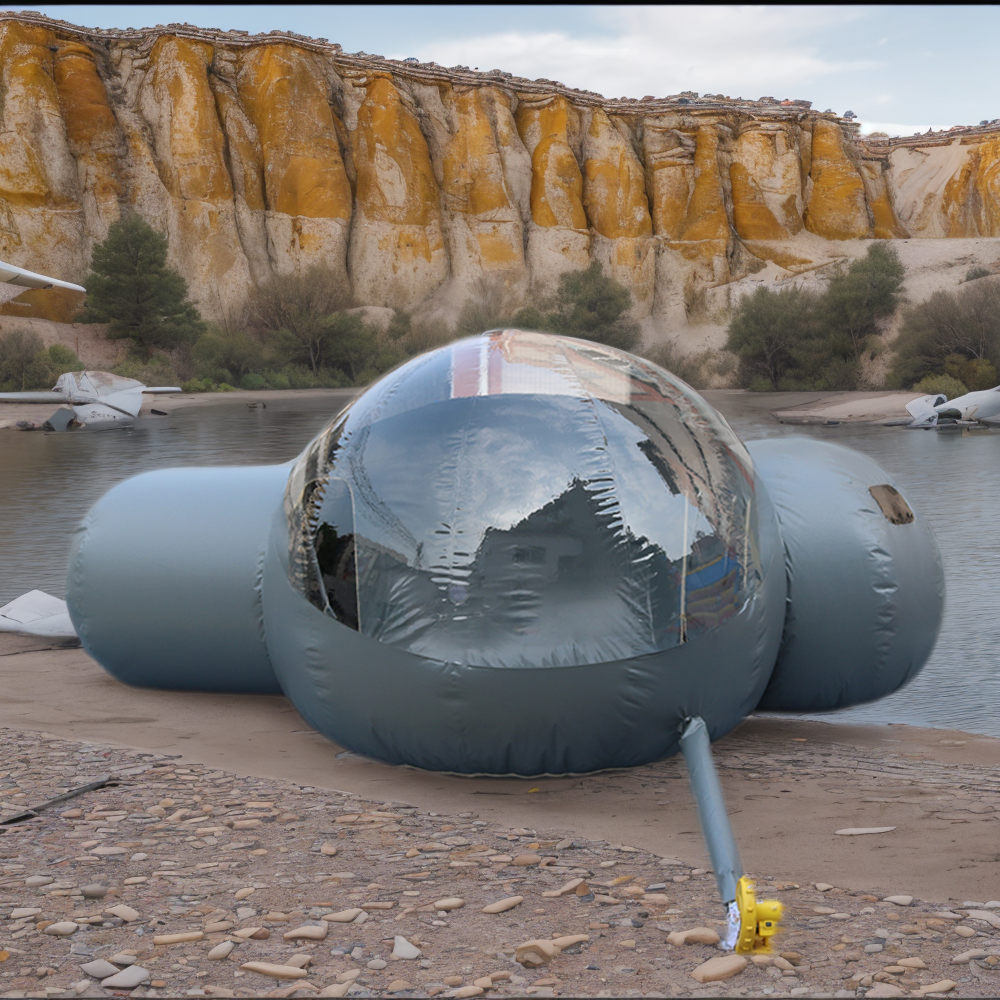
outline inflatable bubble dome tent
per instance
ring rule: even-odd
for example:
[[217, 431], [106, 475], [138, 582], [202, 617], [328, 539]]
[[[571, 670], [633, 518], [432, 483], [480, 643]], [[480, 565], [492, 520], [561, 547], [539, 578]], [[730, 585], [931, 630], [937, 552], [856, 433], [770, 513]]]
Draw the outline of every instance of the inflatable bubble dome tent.
[[[592, 342], [507, 329], [470, 338], [422, 355], [385, 376], [337, 416], [290, 466], [163, 470], [120, 483], [95, 505], [77, 532], [67, 590], [71, 615], [86, 649], [114, 675], [131, 684], [208, 690], [285, 692], [308, 723], [339, 744], [379, 760], [464, 773], [560, 774], [642, 763], [675, 752], [683, 719], [702, 716], [715, 739], [759, 705], [792, 710], [833, 708], [887, 694], [915, 674], [931, 650], [940, 618], [943, 586], [934, 537], [881, 469], [858, 454], [808, 439], [782, 439], [746, 448], [719, 413], [683, 382], [647, 361]], [[892, 490], [910, 518], [892, 519], [871, 489]]]

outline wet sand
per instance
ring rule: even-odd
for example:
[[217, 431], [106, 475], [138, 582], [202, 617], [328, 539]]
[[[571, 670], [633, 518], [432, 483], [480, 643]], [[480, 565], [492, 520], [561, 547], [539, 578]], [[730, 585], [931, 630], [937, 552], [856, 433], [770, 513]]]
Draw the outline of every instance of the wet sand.
[[[232, 772], [342, 790], [378, 800], [396, 800], [447, 815], [474, 809], [483, 819], [513, 827], [559, 827], [565, 834], [626, 844], [693, 865], [708, 863], [682, 761], [678, 757], [628, 770], [555, 778], [467, 778], [386, 765], [350, 754], [311, 730], [284, 697], [170, 692], [129, 688], [110, 677], [79, 648], [52, 648], [51, 642], [0, 634], [0, 726], [153, 751]], [[823, 881], [856, 891], [907, 893], [942, 903], [1000, 898], [1000, 740], [960, 732], [895, 725], [861, 726], [761, 717], [749, 719], [714, 747], [745, 867], [796, 881]], [[896, 826], [890, 834], [838, 837], [841, 828]]]

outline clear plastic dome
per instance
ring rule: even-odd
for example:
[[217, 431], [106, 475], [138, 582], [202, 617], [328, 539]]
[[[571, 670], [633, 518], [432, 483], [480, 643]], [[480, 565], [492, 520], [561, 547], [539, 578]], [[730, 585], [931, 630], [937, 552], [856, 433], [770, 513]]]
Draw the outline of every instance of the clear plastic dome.
[[314, 606], [364, 635], [434, 660], [484, 667], [558, 667], [622, 660], [694, 641], [733, 618], [761, 583], [751, 459], [724, 419], [686, 384], [647, 361], [592, 342], [507, 329], [469, 338], [416, 358], [371, 386], [307, 447], [290, 474], [284, 505], [290, 528], [291, 581]]

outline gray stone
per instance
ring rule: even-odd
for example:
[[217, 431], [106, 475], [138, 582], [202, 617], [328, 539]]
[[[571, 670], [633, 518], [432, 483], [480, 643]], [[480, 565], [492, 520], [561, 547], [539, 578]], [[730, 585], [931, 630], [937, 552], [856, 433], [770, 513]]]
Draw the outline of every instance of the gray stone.
[[397, 935], [394, 939], [394, 944], [392, 954], [392, 958], [407, 960], [413, 960], [421, 957], [421, 950], [411, 943], [404, 937]]
[[81, 966], [81, 971], [94, 978], [103, 980], [118, 973], [119, 969], [110, 963], [102, 959], [98, 959]]
[[141, 966], [132, 965], [101, 981], [101, 987], [108, 989], [133, 989], [150, 979], [150, 972]]
[[106, 894], [108, 889], [104, 886], [99, 884], [92, 884], [81, 887], [81, 891], [85, 899], [102, 899]]

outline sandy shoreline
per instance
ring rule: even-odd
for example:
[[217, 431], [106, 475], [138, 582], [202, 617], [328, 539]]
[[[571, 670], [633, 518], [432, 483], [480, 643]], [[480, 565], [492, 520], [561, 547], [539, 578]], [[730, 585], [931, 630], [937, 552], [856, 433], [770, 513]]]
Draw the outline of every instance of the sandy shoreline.
[[[362, 390], [354, 389], [302, 389], [298, 390], [273, 390], [255, 391], [235, 390], [231, 392], [199, 393], [184, 393], [157, 396], [145, 395], [139, 418], [157, 419], [149, 413], [154, 408], [168, 415], [178, 409], [194, 406], [210, 406], [241, 401], [248, 404], [292, 401], [296, 399], [329, 397], [336, 405], [337, 410]], [[54, 403], [0, 403], [0, 430], [38, 430], [59, 406]], [[18, 426], [20, 422], [29, 426]]]
[[[490, 820], [514, 826], [561, 825], [569, 834], [625, 842], [696, 866], [707, 861], [682, 763], [678, 757], [625, 771], [535, 780], [466, 778], [386, 765], [347, 753], [310, 729], [284, 697], [154, 691], [127, 687], [112, 679], [79, 648], [48, 648], [46, 641], [0, 634], [0, 725], [20, 730], [45, 730], [69, 739], [90, 739], [162, 753], [240, 773], [409, 802], [425, 809], [456, 814], [471, 808]], [[716, 745], [717, 759], [746, 865], [787, 878], [831, 881], [854, 890], [905, 891], [941, 901], [1000, 897], [1000, 864], [996, 852], [1000, 815], [1000, 740], [960, 732], [895, 725], [865, 726], [753, 717]], [[890, 825], [898, 827], [889, 837], [845, 838], [834, 835], [839, 828]], [[966, 811], [954, 794], [976, 806]]]
[[[918, 395], [912, 392], [825, 392], [751, 393], [744, 390], [705, 390], [700, 394], [724, 413], [731, 408], [769, 413], [779, 422], [796, 424], [867, 423], [876, 424], [909, 419], [904, 405]], [[228, 404], [239, 401], [249, 404], [287, 403], [296, 399], [329, 397], [335, 410], [347, 404], [362, 389], [302, 389], [294, 390], [235, 391], [223, 393], [187, 393], [168, 396], [147, 397], [139, 417], [154, 419], [149, 412], [153, 407], [168, 414], [182, 408]], [[53, 412], [55, 404], [0, 404], [0, 430], [38, 429]], [[30, 426], [18, 427], [19, 422]]]

